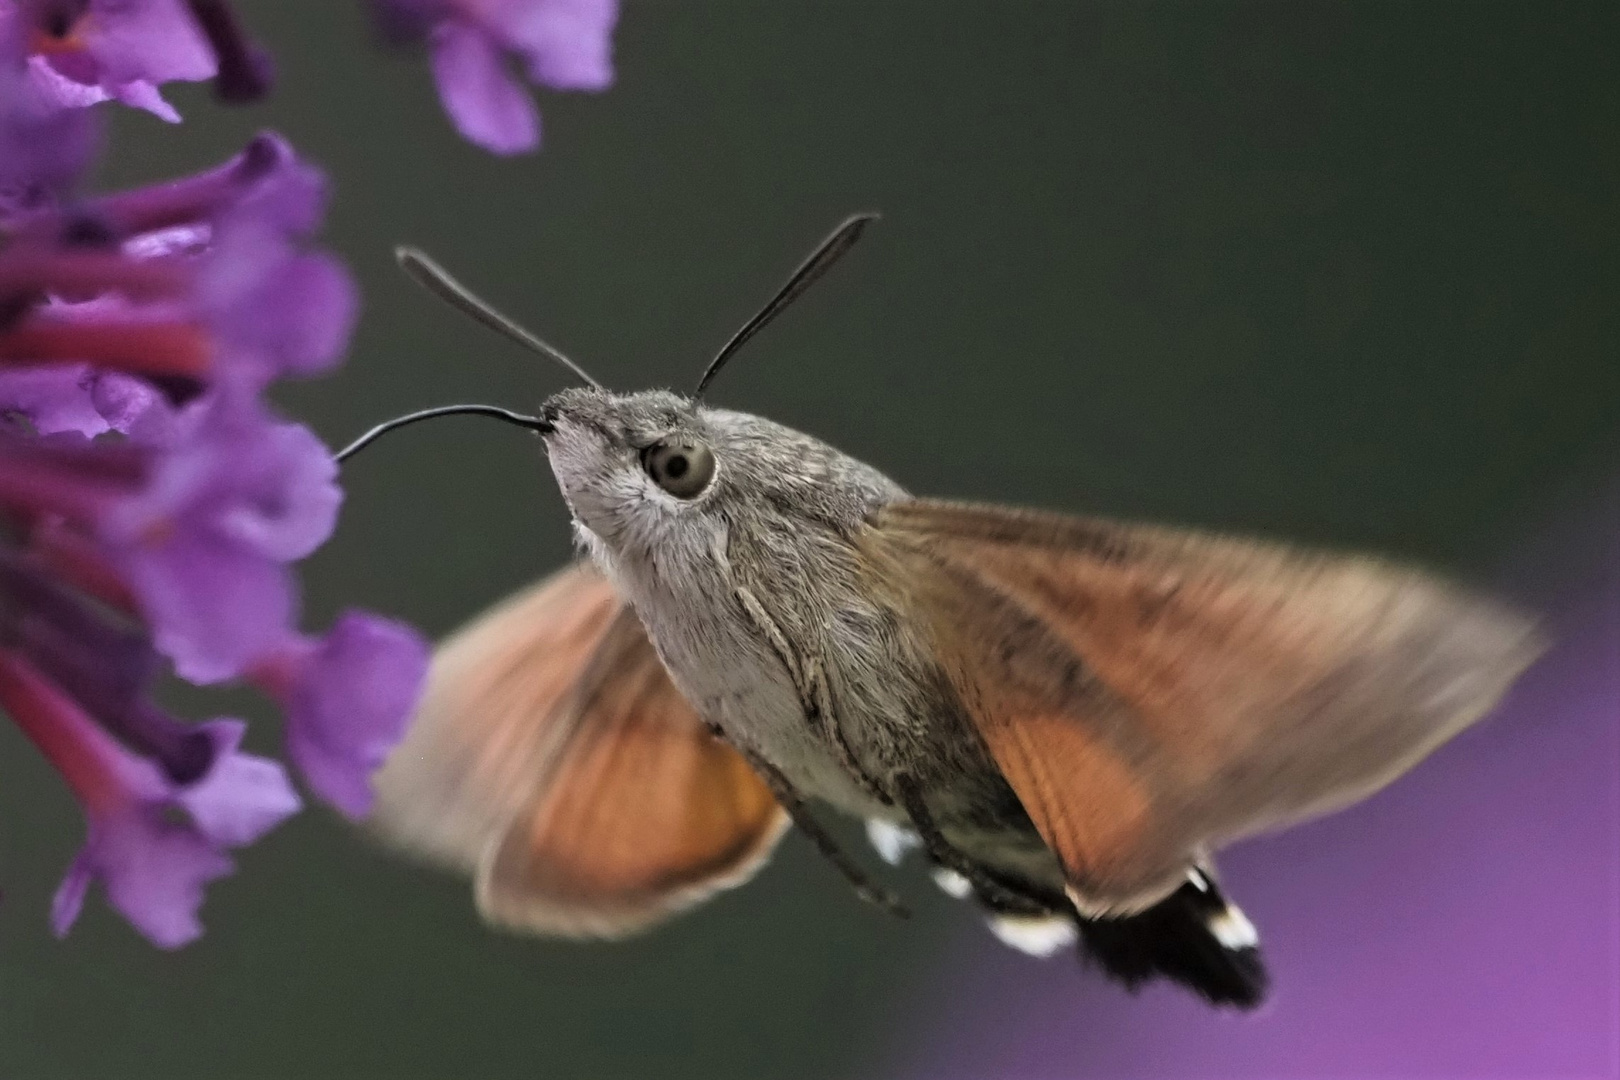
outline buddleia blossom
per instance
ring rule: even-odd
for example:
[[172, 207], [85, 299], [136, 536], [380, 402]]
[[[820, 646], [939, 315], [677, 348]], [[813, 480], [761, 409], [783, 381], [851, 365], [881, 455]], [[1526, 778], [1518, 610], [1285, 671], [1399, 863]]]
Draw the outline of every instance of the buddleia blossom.
[[283, 705], [286, 719], [288, 752], [313, 791], [351, 818], [361, 818], [371, 810], [374, 795], [369, 780], [400, 738], [400, 720], [414, 705], [427, 655], [414, 631], [404, 625], [352, 610], [343, 614], [323, 637], [291, 637], [257, 661], [249, 678]]
[[[229, 717], [188, 723], [154, 704], [153, 687], [172, 674], [201, 685], [240, 681], [263, 687], [287, 711], [288, 752], [317, 795], [352, 817], [369, 809], [369, 775], [398, 738], [423, 678], [427, 648], [414, 632], [391, 620], [350, 612], [323, 638], [299, 631], [296, 565], [330, 536], [341, 500], [336, 463], [312, 431], [279, 415], [261, 394], [274, 379], [320, 375], [341, 361], [357, 313], [357, 293], [344, 267], [313, 245], [326, 198], [322, 177], [277, 136], [262, 136], [220, 168], [170, 182], [90, 199], [73, 193], [92, 135], [31, 76], [35, 58], [18, 62], [0, 70], [0, 707], [35, 742], [85, 808], [89, 836], [58, 891], [51, 922], [62, 933], [74, 922], [91, 883], [100, 881], [112, 906], [156, 944], [172, 948], [196, 937], [204, 886], [232, 869], [228, 850], [253, 842], [299, 808], [301, 800], [280, 763], [240, 751], [243, 724]], [[143, 9], [141, 3], [91, 5], [84, 17]]]
[[171, 948], [187, 943], [202, 932], [197, 916], [204, 885], [233, 869], [225, 849], [249, 844], [299, 809], [299, 800], [278, 763], [237, 750], [244, 727], [239, 721], [219, 720], [187, 729], [201, 740], [198, 758], [206, 767], [182, 781], [175, 780], [156, 759], [130, 750], [87, 712], [83, 705], [17, 649], [0, 649], [0, 702], [58, 770], [84, 806], [88, 822], [88, 839], [66, 874], [52, 905], [52, 928], [64, 935], [78, 916], [91, 881], [102, 880], [112, 905], [155, 944]]
[[24, 52], [30, 79], [40, 92], [60, 106], [75, 108], [113, 99], [176, 123], [180, 118], [158, 89], [166, 82], [214, 80], [219, 97], [236, 102], [262, 96], [271, 81], [268, 57], [246, 37], [230, 6], [222, 0], [0, 0], [0, 24]]
[[540, 118], [529, 92], [511, 70], [514, 65], [530, 83], [553, 89], [599, 91], [612, 84], [611, 40], [618, 13], [617, 0], [371, 0], [380, 25], [391, 38], [426, 42], [441, 102], [458, 131], [470, 141], [500, 155], [534, 150], [540, 142]]

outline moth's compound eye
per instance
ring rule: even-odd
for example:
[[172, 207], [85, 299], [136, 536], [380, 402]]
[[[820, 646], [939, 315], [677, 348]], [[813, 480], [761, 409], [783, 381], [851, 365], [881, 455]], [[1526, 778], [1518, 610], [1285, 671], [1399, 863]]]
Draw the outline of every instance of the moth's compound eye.
[[703, 492], [713, 477], [715, 465], [712, 453], [707, 446], [690, 439], [662, 440], [647, 448], [642, 455], [643, 466], [651, 478], [666, 492], [681, 499], [692, 499]]

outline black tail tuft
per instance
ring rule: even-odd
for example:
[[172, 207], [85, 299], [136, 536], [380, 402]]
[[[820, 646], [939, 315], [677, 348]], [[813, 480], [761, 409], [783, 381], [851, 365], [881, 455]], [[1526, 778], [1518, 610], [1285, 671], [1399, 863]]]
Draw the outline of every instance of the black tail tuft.
[[1079, 920], [1083, 952], [1111, 976], [1133, 990], [1152, 978], [1165, 977], [1191, 988], [1212, 1003], [1248, 1010], [1260, 1005], [1268, 987], [1268, 977], [1248, 920], [1224, 898], [1209, 876], [1194, 870], [1188, 882], [1155, 906], [1129, 917]]

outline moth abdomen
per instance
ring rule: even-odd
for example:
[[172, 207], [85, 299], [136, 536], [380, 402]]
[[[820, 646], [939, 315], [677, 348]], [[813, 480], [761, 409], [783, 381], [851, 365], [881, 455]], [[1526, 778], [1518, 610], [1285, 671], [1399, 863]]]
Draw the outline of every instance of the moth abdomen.
[[1255, 929], [1243, 912], [1226, 898], [1208, 875], [1193, 869], [1187, 882], [1166, 898], [1139, 913], [1118, 918], [1078, 919], [1083, 955], [1131, 991], [1156, 978], [1166, 978], [1190, 988], [1212, 1003], [1247, 1010], [1262, 1004], [1269, 984]]
[[1208, 873], [1196, 868], [1189, 870], [1186, 881], [1168, 896], [1136, 914], [1098, 918], [1082, 917], [1064, 894], [1027, 878], [984, 868], [982, 874], [995, 882], [994, 896], [956, 871], [936, 865], [933, 872], [937, 884], [952, 897], [974, 900], [984, 911], [989, 928], [1005, 945], [1043, 959], [1077, 945], [1080, 957], [1132, 991], [1151, 981], [1167, 979], [1190, 988], [1213, 1004], [1251, 1010], [1262, 1003], [1269, 983], [1256, 929], [1239, 907], [1226, 898]]

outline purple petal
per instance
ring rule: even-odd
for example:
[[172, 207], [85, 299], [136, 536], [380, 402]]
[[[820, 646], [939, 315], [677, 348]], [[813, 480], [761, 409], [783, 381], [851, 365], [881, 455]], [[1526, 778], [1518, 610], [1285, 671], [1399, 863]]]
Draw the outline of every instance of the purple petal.
[[[0, 687], [8, 714], [57, 768], [84, 806], [89, 820], [85, 847], [71, 864], [52, 903], [51, 922], [57, 934], [65, 933], [77, 917], [92, 878], [103, 881], [111, 905], [153, 942], [168, 949], [186, 943], [202, 932], [196, 917], [206, 883], [231, 871], [232, 863], [193, 822], [173, 813], [184, 808], [154, 762], [131, 753], [95, 722], [78, 703], [18, 653], [0, 650]], [[216, 733], [228, 743], [240, 734], [227, 726]]]
[[83, 36], [85, 51], [93, 55], [100, 67], [104, 82], [114, 84], [145, 80], [154, 84], [172, 80], [203, 81], [214, 76], [216, 65], [214, 55], [182, 0], [101, 0], [92, 4], [91, 17], [86, 21]]
[[336, 364], [342, 358], [358, 314], [358, 291], [340, 262], [323, 254], [298, 254], [276, 228], [261, 222], [241, 222], [222, 231], [198, 281], [198, 299], [227, 355], [256, 367], [263, 376], [316, 374]]
[[318, 169], [299, 158], [285, 139], [273, 133], [264, 133], [259, 136], [254, 145], [267, 145], [274, 149], [277, 166], [267, 172], [242, 205], [292, 235], [307, 236], [316, 230], [324, 218], [329, 191], [324, 174]]
[[332, 533], [343, 494], [336, 484], [337, 466], [329, 450], [306, 427], [289, 423], [266, 423], [247, 448], [237, 486], [217, 508], [213, 517], [219, 533], [253, 552], [286, 563], [303, 558], [320, 546]]
[[425, 680], [429, 651], [426, 641], [404, 624], [363, 613], [349, 612], [340, 617], [326, 637], [301, 653], [294, 682], [286, 699], [289, 755], [316, 793], [350, 818], [362, 818], [369, 812], [373, 798], [369, 779], [401, 738]]
[[128, 434], [143, 432], [150, 434], [156, 427], [168, 425], [170, 411], [166, 400], [151, 384], [140, 379], [117, 372], [102, 372], [92, 386], [92, 403], [109, 429]]
[[176, 422], [176, 434], [145, 492], [105, 526], [111, 537], [131, 546], [155, 547], [177, 534], [209, 534], [217, 542], [272, 561], [287, 563], [308, 555], [331, 535], [342, 496], [336, 482], [337, 467], [328, 449], [304, 426], [271, 419], [255, 400], [227, 395], [215, 395], [188, 408]]
[[120, 373], [93, 370], [87, 364], [54, 364], [0, 369], [0, 415], [12, 413], [26, 417], [40, 435], [73, 432], [92, 437], [111, 430], [125, 432], [138, 423], [147, 410], [157, 406], [162, 398], [150, 384]]
[[505, 70], [502, 56], [495, 42], [481, 29], [452, 20], [437, 27], [431, 37], [431, 64], [443, 105], [458, 130], [467, 140], [503, 156], [532, 150], [540, 144], [539, 115], [526, 90]]
[[92, 77], [76, 78], [71, 70], [65, 71], [67, 58], [48, 60], [42, 57], [31, 57], [28, 62], [28, 71], [32, 87], [40, 100], [58, 109], [82, 109], [110, 99], [111, 95]]
[[614, 77], [611, 58], [612, 34], [618, 15], [618, 0], [507, 0], [484, 18], [499, 25], [503, 42], [524, 56], [531, 80], [556, 89], [596, 91], [610, 87]]
[[93, 395], [97, 375], [85, 364], [51, 364], [37, 366], [0, 369], [0, 414], [19, 414], [27, 418], [39, 434], [74, 432], [87, 436], [94, 436], [109, 430], [108, 421], [96, 407]]
[[166, 819], [160, 807], [142, 805], [93, 822], [85, 853], [104, 885], [109, 903], [154, 944], [162, 948], [177, 948], [197, 938], [203, 932], [197, 913], [203, 901], [205, 884], [231, 873], [234, 864], [191, 825]]
[[172, 659], [183, 678], [210, 683], [241, 673], [245, 664], [274, 648], [290, 631], [295, 599], [293, 581], [284, 564], [309, 554], [332, 533], [341, 497], [331, 453], [305, 427], [269, 419], [258, 402], [217, 393], [185, 409], [144, 490], [103, 515], [99, 532], [138, 597], [159, 649]]
[[222, 219], [247, 218], [293, 236], [303, 237], [313, 233], [324, 218], [329, 186], [322, 172], [300, 158], [284, 138], [272, 132], [260, 134], [236, 160], [244, 174], [253, 176], [251, 184], [243, 188], [239, 200], [223, 207]]
[[213, 54], [180, 0], [107, 0], [94, 4], [61, 48], [29, 58], [30, 78], [40, 94], [64, 108], [81, 108], [106, 100], [118, 100], [173, 122], [180, 118], [158, 92], [158, 84], [173, 80], [196, 81], [212, 77], [216, 67]]
[[81, 850], [69, 866], [52, 899], [50, 915], [50, 924], [55, 937], [64, 938], [80, 916], [89, 886], [94, 876], [94, 869], [86, 850]]
[[179, 675], [193, 683], [211, 684], [235, 677], [252, 660], [283, 639], [295, 611], [295, 591], [292, 575], [281, 565], [204, 533], [181, 533], [158, 545], [121, 552], [121, 565], [153, 629], [155, 646], [172, 660]]
[[215, 757], [213, 766], [201, 779], [181, 789], [175, 797], [205, 837], [219, 847], [238, 847], [251, 844], [303, 807], [282, 765], [272, 760], [238, 750], [246, 725], [237, 720], [218, 720], [199, 726], [213, 741]]
[[309, 375], [329, 370], [343, 358], [359, 314], [359, 293], [347, 270], [337, 259], [317, 252], [289, 260], [269, 282], [259, 302], [268, 310], [298, 312], [299, 319], [280, 319], [274, 337], [267, 331], [263, 338], [280, 362], [283, 373]]
[[110, 96], [129, 107], [148, 112], [166, 122], [173, 124], [180, 123], [182, 118], [176, 109], [165, 100], [161, 93], [153, 83], [140, 80], [115, 85]]
[[72, 186], [84, 170], [95, 149], [99, 129], [94, 119], [77, 110], [65, 111], [42, 96], [30, 77], [11, 67], [3, 33], [0, 33], [0, 216], [36, 208]]
[[369, 814], [375, 798], [370, 779], [377, 766], [348, 754], [346, 748], [333, 748], [309, 735], [306, 729], [293, 729], [288, 734], [288, 755], [312, 791], [324, 801], [351, 820], [362, 820]]

